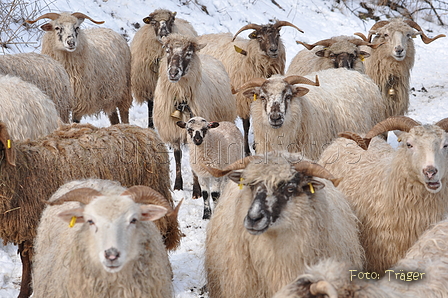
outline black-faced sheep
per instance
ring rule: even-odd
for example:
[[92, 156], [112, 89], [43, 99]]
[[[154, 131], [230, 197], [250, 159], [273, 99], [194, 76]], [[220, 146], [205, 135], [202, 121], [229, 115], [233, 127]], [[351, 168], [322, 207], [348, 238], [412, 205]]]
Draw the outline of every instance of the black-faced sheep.
[[41, 26], [42, 30], [48, 32], [43, 36], [42, 47], [42, 53], [48, 55], [61, 63], [68, 73], [75, 96], [75, 103], [72, 109], [72, 120], [78, 123], [83, 115], [96, 115], [104, 111], [108, 116], [112, 125], [120, 122], [117, 111], [118, 107], [122, 123], [129, 123], [129, 109], [132, 104], [130, 73], [131, 69], [131, 56], [129, 47], [124, 37], [108, 28], [93, 28], [81, 30], [80, 26], [84, 19], [88, 19], [97, 24], [104, 23], [95, 21], [84, 14], [77, 12], [72, 14], [66, 13], [47, 13], [33, 21], [27, 20], [31, 25], [41, 19], [48, 18], [52, 21]]
[[400, 19], [393, 19], [390, 21], [380, 21], [373, 25], [367, 38], [361, 33], [355, 33], [370, 42], [372, 35], [376, 35], [371, 43], [385, 43], [377, 48], [372, 48], [371, 57], [365, 61], [366, 74], [370, 76], [378, 86], [387, 105], [386, 117], [398, 115], [403, 115], [407, 112], [409, 105], [410, 77], [410, 72], [414, 64], [415, 52], [414, 43], [412, 38], [419, 34], [425, 44], [427, 44], [446, 35], [440, 34], [433, 38], [430, 38], [425, 35], [419, 25], [413, 21]]
[[392, 298], [423, 297], [432, 298], [447, 297], [448, 289], [446, 285], [446, 277], [448, 273], [448, 220], [444, 219], [424, 232], [419, 239], [408, 251], [406, 256], [385, 272], [385, 276], [378, 281], [378, 275], [370, 272], [356, 271], [351, 265], [331, 260], [326, 260], [306, 270], [305, 274], [301, 275], [293, 282], [281, 289], [273, 298], [316, 298], [320, 297], [341, 298]]
[[[336, 138], [339, 132], [350, 129], [360, 132], [368, 130], [378, 122], [384, 119], [384, 107], [380, 93], [374, 82], [366, 75], [343, 68], [322, 70], [306, 77], [296, 76], [290, 76], [286, 77], [279, 75], [266, 79], [259, 78], [248, 82], [239, 89], [247, 98], [257, 98], [251, 104], [251, 114], [253, 123], [255, 150], [258, 154], [271, 151], [284, 150], [292, 152], [301, 152], [304, 156], [316, 161], [327, 145]], [[314, 79], [315, 74], [318, 78], [318, 84], [314, 83], [309, 79]], [[306, 88], [295, 84], [310, 84]]]
[[35, 139], [41, 136], [47, 135], [57, 129], [60, 121], [56, 109], [55, 105], [38, 87], [19, 78], [13, 76], [0, 74], [0, 120], [6, 123], [11, 137], [15, 140]]
[[[303, 31], [291, 23], [286, 21], [276, 21], [275, 23], [266, 25], [250, 24], [244, 26], [232, 37], [231, 33], [207, 34], [199, 37], [199, 42], [207, 44], [201, 53], [211, 55], [220, 60], [223, 64], [230, 77], [230, 81], [234, 90], [246, 82], [254, 78], [268, 78], [275, 74], [284, 74], [285, 70], [286, 52], [282, 41], [280, 37], [280, 29], [284, 26], [289, 26], [294, 28], [303, 33]], [[250, 151], [248, 139], [250, 124], [249, 120], [250, 116], [250, 107], [251, 101], [237, 93], [237, 115], [242, 118], [243, 124], [245, 143], [245, 151], [246, 155], [250, 155]], [[249, 39], [237, 38], [238, 34], [246, 30], [255, 30], [249, 34]]]
[[165, 53], [162, 44], [161, 38], [172, 33], [179, 33], [184, 35], [197, 36], [196, 32], [192, 25], [183, 19], [176, 18], [176, 12], [172, 12], [164, 9], [157, 9], [148, 16], [143, 19], [144, 25], [137, 31], [130, 45], [131, 55], [131, 81], [132, 91], [136, 101], [141, 104], [146, 102], [148, 106], [148, 127], [154, 128], [152, 115], [153, 111], [153, 98], [159, 74], [159, 64]]
[[185, 122], [181, 121], [177, 122], [178, 127], [185, 128], [189, 136], [188, 139], [190, 158], [190, 163], [192, 170], [198, 177], [202, 191], [202, 195], [204, 202], [204, 208], [203, 219], [209, 219], [211, 215], [210, 196], [216, 204], [222, 190], [224, 183], [228, 180], [223, 177], [213, 177], [205, 168], [205, 166], [221, 169], [244, 157], [243, 154], [243, 137], [237, 126], [233, 123], [224, 121], [220, 122], [209, 122], [205, 119], [201, 117], [194, 117]]
[[[159, 71], [160, 75], [157, 84], [154, 97], [154, 124], [162, 140], [173, 147], [176, 164], [176, 177], [174, 186], [175, 190], [183, 189], [183, 182], [181, 172], [181, 158], [182, 152], [180, 146], [187, 142], [187, 132], [176, 125], [178, 120], [186, 121], [194, 116], [199, 116], [212, 121], [228, 121], [233, 122], [236, 118], [236, 105], [235, 98], [231, 91], [229, 78], [221, 62], [211, 56], [198, 54], [198, 51], [205, 46], [198, 43], [197, 38], [174, 33], [162, 38], [162, 41], [167, 55], [162, 59]], [[196, 176], [193, 191], [193, 197], [201, 197], [200, 189]]]
[[24, 81], [34, 84], [54, 102], [60, 118], [64, 123], [70, 123], [70, 114], [71, 108], [74, 104], [74, 94], [70, 83], [70, 79], [66, 71], [60, 63], [48, 56], [36, 53], [21, 53], [12, 55], [0, 55], [0, 74], [7, 74], [20, 77]]
[[44, 209], [37, 231], [33, 269], [33, 297], [39, 298], [84, 297], [133, 297], [138, 298], [157, 297], [161, 298], [172, 297], [173, 291], [171, 283], [172, 273], [166, 250], [161, 235], [153, 221], [163, 217], [171, 208], [171, 202], [150, 187], [144, 186], [134, 186], [127, 189], [114, 181], [94, 179], [70, 182], [61, 186], [48, 202], [49, 206]]
[[[406, 251], [430, 225], [440, 221], [448, 211], [448, 173], [448, 121], [443, 120], [433, 125], [421, 125], [408, 117], [397, 116], [386, 119], [374, 126], [364, 138], [352, 133], [340, 134], [358, 141], [359, 146], [351, 140], [344, 138], [337, 138], [322, 154], [319, 163], [335, 175], [345, 178], [338, 187], [351, 203], [360, 222], [361, 241], [366, 253], [366, 271], [382, 273], [403, 257]], [[398, 149], [394, 149], [382, 139], [373, 137], [391, 130], [403, 131], [399, 138], [400, 142]]]
[[[48, 198], [62, 185], [71, 180], [87, 178], [99, 178], [119, 181], [123, 186], [144, 185], [152, 187], [166, 198], [171, 200], [169, 170], [169, 160], [166, 147], [153, 130], [122, 124], [104, 128], [96, 128], [88, 124], [75, 124], [63, 126], [51, 134], [33, 141], [11, 142], [4, 123], [0, 123], [0, 154], [1, 158], [0, 193], [0, 237], [4, 243], [10, 242], [19, 245], [23, 268], [20, 297], [27, 297], [31, 294], [30, 284], [31, 274], [32, 245], [36, 234], [36, 230], [44, 205], [41, 200]], [[167, 249], [174, 249], [179, 245], [181, 232], [178, 227], [177, 216], [174, 212], [172, 216], [166, 216], [156, 222], [164, 238]]]
[[318, 165], [302, 160], [300, 155], [284, 153], [271, 153], [264, 156], [251, 156], [237, 162], [222, 170], [209, 169], [216, 177], [227, 173], [232, 182], [228, 182], [207, 228], [205, 259], [207, 286], [210, 298], [263, 297], [270, 297], [282, 287], [292, 281], [299, 273], [304, 271], [307, 264], [314, 264], [323, 258], [333, 257], [338, 260], [343, 260], [359, 269], [363, 264], [363, 252], [358, 240], [357, 220], [343, 195], [333, 184], [337, 185], [339, 179], [335, 179], [330, 173]]

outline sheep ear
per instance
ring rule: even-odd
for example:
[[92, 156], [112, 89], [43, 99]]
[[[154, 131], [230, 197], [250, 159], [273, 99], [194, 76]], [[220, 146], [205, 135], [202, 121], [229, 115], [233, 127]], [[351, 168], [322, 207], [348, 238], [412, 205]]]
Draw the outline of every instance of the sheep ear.
[[309, 89], [302, 87], [297, 87], [295, 88], [293, 93], [295, 97], [301, 97], [305, 95], [309, 92]]
[[256, 39], [258, 35], [257, 36], [257, 31], [254, 31], [247, 36], [251, 39]]
[[211, 128], [215, 128], [219, 126], [219, 123], [217, 122], [209, 122], [208, 125], [209, 130]]
[[72, 220], [74, 216], [76, 219], [75, 223], [83, 223], [85, 222], [83, 214], [84, 210], [84, 209], [82, 206], [81, 208], [77, 208], [64, 211], [58, 214], [59, 217], [64, 221], [70, 223]]
[[316, 52], [315, 53], [316, 56], [321, 57], [325, 57], [325, 53], [326, 51], [327, 50], [324, 49], [320, 50]]
[[325, 184], [319, 181], [312, 179], [311, 179], [308, 184], [306, 184], [303, 188], [305, 192], [313, 194], [316, 191], [323, 189], [325, 186]]
[[370, 53], [364, 51], [360, 51], [359, 55], [363, 57], [363, 58], [367, 58], [370, 57]]
[[43, 31], [52, 31], [53, 29], [53, 28], [52, 24], [48, 23], [44, 24], [40, 27]]
[[141, 216], [140, 220], [143, 221], [154, 221], [162, 217], [166, 214], [168, 210], [165, 207], [157, 205], [149, 204], [145, 204], [147, 205], [141, 205], [140, 208]]
[[242, 170], [236, 170], [232, 171], [227, 175], [231, 181], [236, 182], [234, 183], [240, 184], [241, 182], [242, 174]]
[[178, 121], [176, 122], [177, 126], [179, 126], [181, 128], [186, 128], [186, 122], [182, 121]]
[[258, 87], [254, 87], [249, 89], [248, 89], [243, 92], [243, 95], [248, 98], [254, 98], [254, 94], [258, 96], [259, 94], [259, 89]]
[[196, 44], [195, 49], [195, 51], [199, 51], [204, 48], [207, 44], [205, 43], [203, 44]]
[[152, 20], [152, 18], [150, 17], [145, 17], [144, 19], [143, 17], [143, 22], [147, 24], [151, 24]]

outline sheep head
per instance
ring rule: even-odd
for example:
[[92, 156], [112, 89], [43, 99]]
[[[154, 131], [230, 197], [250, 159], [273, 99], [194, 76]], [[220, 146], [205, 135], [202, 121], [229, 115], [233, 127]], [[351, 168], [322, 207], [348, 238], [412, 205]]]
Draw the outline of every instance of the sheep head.
[[250, 24], [246, 25], [241, 28], [233, 37], [232, 41], [234, 41], [238, 34], [243, 31], [251, 29], [255, 31], [249, 34], [249, 38], [258, 41], [260, 49], [265, 55], [269, 57], [274, 59], [279, 56], [280, 38], [280, 31], [281, 27], [285, 26], [289, 26], [294, 28], [303, 33], [303, 31], [291, 23], [286, 21], [277, 21], [273, 24], [264, 25]]
[[191, 65], [192, 60], [197, 57], [196, 53], [206, 45], [204, 44], [199, 44], [196, 38], [173, 33], [166, 37], [162, 37], [162, 45], [166, 52], [167, 70], [167, 75], [169, 80], [174, 83], [178, 82], [183, 76], [187, 75]]
[[[13, 146], [12, 141], [8, 132], [6, 124], [4, 122], [0, 121], [0, 153], [3, 153], [3, 155], [6, 160], [7, 163], [12, 166], [16, 166], [15, 161], [15, 152]], [[0, 161], [3, 159], [0, 155]]]
[[96, 24], [101, 24], [105, 21], [96, 21], [84, 14], [79, 12], [76, 12], [71, 14], [67, 13], [48, 13], [43, 15], [39, 17], [35, 20], [26, 20], [27, 23], [32, 24], [36, 22], [41, 19], [48, 18], [52, 20], [52, 21], [41, 26], [41, 29], [48, 32], [54, 32], [55, 35], [54, 38], [57, 49], [63, 51], [72, 52], [76, 51], [77, 47], [79, 46], [78, 37], [80, 30], [80, 25], [85, 19], [89, 19], [91, 21]]
[[198, 146], [202, 144], [204, 140], [209, 129], [215, 128], [219, 126], [219, 122], [209, 122], [205, 119], [201, 117], [194, 117], [185, 122], [179, 120], [176, 124], [181, 128], [186, 129], [190, 137], [189, 140], [193, 143]]
[[95, 189], [87, 188], [80, 188], [67, 192], [49, 205], [57, 205], [72, 201], [81, 202], [81, 207], [63, 211], [58, 215], [63, 221], [70, 222], [75, 218], [77, 224], [83, 224], [78, 233], [88, 233], [87, 238], [88, 252], [93, 263], [101, 264], [106, 272], [113, 273], [120, 271], [128, 261], [139, 258], [139, 252], [135, 245], [138, 241], [142, 229], [147, 229], [141, 225], [146, 221], [154, 221], [164, 216], [168, 210], [166, 201], [163, 196], [148, 186], [135, 186], [128, 189], [120, 195], [104, 195]]
[[155, 34], [160, 42], [161, 42], [162, 37], [171, 34], [173, 29], [176, 13], [177, 12], [172, 12], [168, 10], [162, 9], [158, 9], [153, 12], [143, 19], [143, 22], [152, 26], [153, 26]]
[[278, 128], [282, 127], [285, 121], [289, 106], [293, 98], [297, 98], [306, 95], [309, 91], [309, 89], [301, 86], [295, 86], [295, 84], [306, 84], [315, 86], [319, 86], [319, 82], [316, 75], [316, 83], [304, 77], [298, 76], [292, 76], [286, 77], [279, 75], [275, 75], [268, 79], [257, 78], [243, 84], [238, 90], [238, 91], [243, 93], [244, 96], [262, 101], [264, 117], [264, 119], [258, 119], [261, 121], [267, 121], [272, 128]]
[[442, 181], [446, 174], [448, 161], [448, 117], [442, 120], [433, 125], [421, 125], [413, 119], [403, 116], [395, 116], [387, 119], [375, 125], [363, 138], [356, 134], [352, 133], [341, 133], [339, 136], [354, 140], [362, 148], [367, 150], [372, 138], [387, 131], [396, 130], [402, 131], [399, 135], [400, 148], [398, 152], [405, 158], [405, 162], [409, 170], [416, 179], [425, 186], [426, 190], [432, 193], [437, 193], [443, 188]]

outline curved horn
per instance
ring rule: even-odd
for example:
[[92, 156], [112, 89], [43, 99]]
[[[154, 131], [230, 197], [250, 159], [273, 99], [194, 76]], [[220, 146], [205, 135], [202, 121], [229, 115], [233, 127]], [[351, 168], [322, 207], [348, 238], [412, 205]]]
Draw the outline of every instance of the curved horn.
[[262, 29], [262, 26], [255, 24], [251, 24], [253, 23], [243, 26], [240, 30], [239, 28], [239, 30], [234, 36], [232, 39], [232, 43], [234, 41], [238, 34], [242, 32], [243, 31], [251, 29], [258, 30]]
[[369, 40], [363, 33], [357, 32], [353, 34], [360, 37], [366, 42], [369, 42]]
[[283, 80], [289, 84], [291, 85], [298, 84], [306, 84], [315, 86], [319, 86], [320, 85], [317, 74], [316, 77], [316, 81], [314, 82], [302, 76], [294, 75], [286, 77]]
[[366, 134], [365, 139], [371, 139], [376, 136], [385, 132], [393, 130], [399, 130], [409, 132], [412, 127], [420, 125], [418, 122], [409, 117], [403, 116], [393, 116], [376, 124], [370, 131]]
[[263, 78], [255, 78], [245, 83], [238, 88], [239, 89], [234, 90], [234, 93], [233, 92], [231, 93], [235, 94], [244, 90], [254, 87], [260, 87], [263, 83], [267, 81], [267, 79]]
[[39, 20], [46, 18], [53, 20], [57, 19], [60, 15], [61, 14], [55, 13], [47, 13], [43, 15], [34, 20], [25, 20], [26, 23], [31, 24], [32, 24], [38, 21]]
[[330, 39], [326, 39], [317, 42], [311, 45], [300, 41], [296, 41], [296, 43], [301, 44], [307, 48], [308, 50], [312, 50], [313, 48], [317, 46], [321, 46], [328, 47], [335, 43], [337, 41]]
[[152, 204], [161, 206], [166, 208], [168, 210], [167, 214], [174, 210], [172, 207], [163, 195], [156, 191], [150, 187], [141, 185], [136, 185], [138, 186], [133, 186], [124, 191], [121, 195], [124, 196], [126, 195], [131, 197], [136, 203], [143, 204]]
[[375, 49], [384, 44], [385, 43], [381, 43], [373, 44], [368, 42], [368, 41], [357, 39], [351, 39], [350, 42], [356, 46], [358, 47], [361, 46], [368, 46], [374, 49]]
[[370, 140], [366, 140], [357, 134], [352, 132], [342, 132], [337, 135], [340, 137], [341, 137], [352, 140], [356, 142], [358, 146], [367, 151]]
[[250, 162], [256, 160], [260, 160], [264, 158], [261, 156], [248, 156], [244, 158], [236, 161], [223, 169], [218, 169], [207, 166], [203, 166], [212, 176], [217, 177], [221, 177], [227, 174], [232, 171], [236, 170], [245, 169]]
[[291, 23], [287, 21], [278, 21], [272, 26], [276, 29], [283, 26], [288, 26], [292, 27], [296, 29], [302, 33], [304, 33], [304, 31], [298, 28], [298, 27]]
[[80, 12], [74, 12], [76, 13], [72, 13], [72, 17], [73, 16], [79, 19], [81, 18], [85, 19], [89, 19], [91, 21], [96, 24], [102, 24], [105, 22], [103, 21], [96, 21], [91, 18], [88, 16]]
[[390, 21], [379, 21], [373, 25], [369, 31], [368, 38], [367, 36], [367, 40], [370, 44], [372, 36], [372, 35], [376, 33], [375, 31], [380, 28], [381, 28], [390, 23]]
[[447, 132], [448, 132], [448, 118], [445, 118], [441, 120], [436, 123], [435, 125], [439, 126], [441, 128]]
[[445, 37], [447, 35], [443, 34], [440, 34], [433, 38], [430, 38], [423, 33], [423, 31], [419, 25], [415, 22], [410, 20], [405, 20], [407, 21], [403, 21], [411, 27], [415, 29], [420, 32], [421, 32], [420, 34], [422, 41], [426, 44], [428, 44], [441, 37]]
[[338, 179], [333, 176], [329, 171], [320, 165], [318, 164], [307, 161], [301, 161], [299, 162], [294, 164], [294, 168], [296, 171], [301, 172], [307, 175], [321, 178], [326, 179], [331, 181], [335, 187], [340, 183], [341, 179]]
[[86, 205], [91, 202], [91, 200], [95, 198], [103, 195], [102, 193], [94, 189], [90, 188], [80, 188], [69, 191], [57, 199], [51, 202], [47, 202], [47, 204], [51, 206], [56, 205], [60, 205], [66, 202], [72, 201], [76, 201]]
[[326, 281], [318, 281], [317, 283], [313, 283], [310, 287], [310, 293], [315, 296], [321, 295], [325, 295], [329, 297], [330, 298], [337, 298], [338, 296], [336, 289], [329, 283]]

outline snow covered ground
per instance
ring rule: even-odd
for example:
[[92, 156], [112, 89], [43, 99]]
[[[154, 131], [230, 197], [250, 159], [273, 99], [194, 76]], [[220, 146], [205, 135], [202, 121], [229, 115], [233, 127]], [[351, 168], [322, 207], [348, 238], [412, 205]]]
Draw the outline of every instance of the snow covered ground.
[[[294, 55], [303, 48], [294, 41], [299, 40], [310, 43], [337, 35], [351, 35], [355, 32], [366, 33], [375, 21], [363, 22], [348, 11], [343, 12], [333, 8], [334, 1], [324, 0], [207, 0], [167, 0], [163, 1], [127, 0], [55, 0], [48, 6], [52, 12], [67, 11], [81, 11], [96, 20], [105, 20], [104, 26], [126, 35], [130, 42], [136, 31], [134, 23], [143, 24], [141, 19], [157, 8], [165, 8], [178, 12], [177, 17], [183, 18], [191, 22], [200, 34], [222, 32], [235, 32], [249, 22], [263, 24], [274, 18], [291, 22], [306, 32], [301, 33], [290, 27], [284, 27], [281, 31], [283, 41], [287, 49], [287, 66]], [[176, 297], [196, 297], [201, 296], [199, 289], [205, 284], [203, 262], [206, 221], [202, 220], [202, 200], [191, 200], [192, 178], [188, 161], [188, 154], [184, 153], [183, 170], [185, 191], [174, 191], [174, 197], [177, 203], [181, 198], [186, 198], [180, 211], [179, 218], [184, 237], [180, 248], [170, 256], [174, 272], [174, 286]], [[424, 123], [433, 123], [448, 116], [448, 38], [441, 38], [427, 46], [418, 37], [415, 41], [416, 47], [416, 58], [411, 81], [412, 92], [409, 116]], [[17, 247], [10, 244], [4, 246], [0, 244], [0, 298], [17, 297], [20, 283], [21, 271], [21, 260], [16, 253]], [[147, 107], [135, 105], [130, 111], [130, 123], [144, 127], [147, 127]], [[419, 19], [418, 22], [429, 36], [434, 36], [440, 33], [446, 33], [446, 28]], [[105, 126], [110, 125], [106, 117], [84, 119], [83, 122], [89, 122], [97, 126]], [[86, 20], [84, 27], [96, 26]], [[33, 48], [21, 47], [22, 51], [33, 51]], [[248, 32], [243, 32], [240, 36], [247, 36]]]

